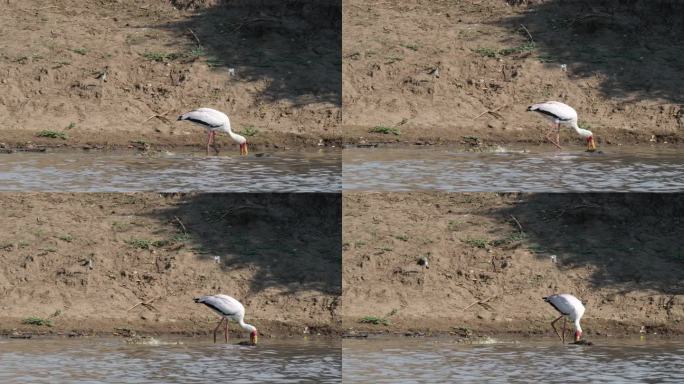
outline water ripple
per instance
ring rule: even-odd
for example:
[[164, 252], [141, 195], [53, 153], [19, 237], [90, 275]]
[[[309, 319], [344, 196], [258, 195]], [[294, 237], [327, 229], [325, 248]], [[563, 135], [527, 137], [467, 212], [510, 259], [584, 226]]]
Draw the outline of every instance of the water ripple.
[[187, 192], [191, 191], [214, 192], [339, 192], [341, 188], [341, 152], [324, 151], [320, 152], [283, 152], [261, 157], [204, 157], [186, 153], [149, 156], [113, 152], [97, 153], [64, 152], [44, 153], [18, 153], [0, 156], [0, 191], [42, 191], [107, 192], [152, 191]]
[[674, 150], [653, 150], [618, 148], [603, 154], [589, 154], [578, 150], [571, 152], [541, 152], [533, 153], [518, 151], [487, 153], [468, 153], [437, 149], [350, 149], [344, 151], [343, 168], [343, 190], [404, 191], [433, 190], [456, 192], [494, 191], [499, 192], [676, 192], [684, 191], [684, 155]]

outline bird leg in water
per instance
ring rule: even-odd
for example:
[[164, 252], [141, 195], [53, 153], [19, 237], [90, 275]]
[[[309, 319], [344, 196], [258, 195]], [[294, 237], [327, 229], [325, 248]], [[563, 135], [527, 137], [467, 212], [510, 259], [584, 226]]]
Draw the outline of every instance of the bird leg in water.
[[226, 318], [225, 327], [225, 342], [228, 343], [228, 321]]
[[208, 134], [207, 140], [206, 149], [207, 156], [209, 156], [210, 152], [210, 146], [212, 139], [212, 135], [213, 131], [209, 131]]
[[212, 131], [212, 146], [214, 150], [216, 155], [220, 154], [219, 153], [219, 150], [217, 146], [216, 145], [215, 141], [216, 131]]
[[566, 317], [563, 317], [563, 321], [562, 336], [562, 341], [564, 345], [564, 341], [566, 332]]
[[556, 124], [557, 125], [552, 124], [552, 130], [555, 128], [557, 131], [557, 137], [555, 143], [554, 140], [550, 137], [553, 131], [548, 131], [545, 136], [546, 139], [555, 146], [559, 149], [563, 149], [562, 148], [559, 143], [559, 141], [560, 123]]
[[557, 318], [551, 323], [552, 327], [559, 338], [560, 338], [563, 343], [564, 341], [564, 340], [559, 333], [555, 326], [555, 323], [562, 318], [564, 318], [564, 315], [562, 315]]
[[214, 332], [213, 337], [214, 335], [214, 343], [216, 343], [216, 335], [219, 328], [225, 319], [227, 321], [226, 319], [222, 317], [215, 329]]

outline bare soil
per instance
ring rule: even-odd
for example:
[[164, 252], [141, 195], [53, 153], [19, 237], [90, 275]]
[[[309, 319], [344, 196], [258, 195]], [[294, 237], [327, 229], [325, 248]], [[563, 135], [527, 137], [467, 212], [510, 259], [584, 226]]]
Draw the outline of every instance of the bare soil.
[[[343, 4], [343, 133], [347, 142], [357, 144], [377, 142], [471, 144], [476, 137], [481, 145], [496, 143], [542, 143], [548, 122], [536, 114], [524, 112], [529, 104], [549, 100], [563, 101], [577, 108], [581, 126], [590, 129], [601, 144], [681, 143], [684, 136], [684, 61], [680, 55], [684, 45], [684, 22], [680, 16], [684, 11], [683, 2], [670, 0], [642, 1], [479, 0], [475, 1], [443, 0], [391, 0], [380, 2], [364, 0], [345, 0]], [[400, 134], [371, 134], [368, 130], [377, 126], [396, 128]], [[581, 141], [572, 130], [564, 130], [561, 138], [565, 143]]]
[[[197, 295], [223, 293], [238, 298], [246, 307], [246, 321], [256, 325], [265, 336], [335, 334], [339, 331], [340, 259], [341, 198], [339, 194], [60, 194], [0, 194], [3, 219], [0, 224], [0, 333], [18, 332], [41, 333], [126, 333], [125, 329], [146, 333], [208, 334], [219, 319], [211, 310], [192, 301]], [[52, 319], [53, 327], [21, 324], [30, 316]]]
[[[153, 146], [200, 146], [207, 140], [203, 128], [175, 120], [179, 114], [198, 107], [211, 107], [228, 113], [235, 131], [253, 133], [248, 139], [254, 147], [287, 147], [299, 148], [339, 143], [341, 76], [340, 72], [341, 24], [339, 1], [324, 0], [313, 4], [303, 1], [215, 1], [111, 0], [92, 2], [69, 0], [3, 0], [0, 5], [0, 123], [2, 130], [0, 141], [6, 147], [56, 146], [125, 147], [134, 142], [144, 142]], [[36, 137], [43, 129], [67, 134], [67, 139]], [[218, 135], [222, 146], [234, 145], [228, 136]]]
[[[343, 199], [342, 325], [350, 335], [362, 333], [453, 334], [462, 336], [480, 334], [554, 335], [549, 323], [559, 315], [541, 298], [555, 293], [572, 293], [582, 300], [587, 308], [582, 323], [586, 335], [627, 335], [641, 332], [684, 334], [684, 241], [681, 236], [684, 194], [623, 194], [349, 193]], [[381, 324], [367, 324], [360, 320], [374, 315]], [[428, 258], [428, 269], [418, 265], [420, 257]]]

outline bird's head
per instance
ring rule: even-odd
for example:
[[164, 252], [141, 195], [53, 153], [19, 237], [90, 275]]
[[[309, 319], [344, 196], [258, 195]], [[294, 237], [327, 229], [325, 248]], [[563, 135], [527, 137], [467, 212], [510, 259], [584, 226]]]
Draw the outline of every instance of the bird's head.
[[234, 135], [234, 140], [239, 144], [240, 148], [240, 155], [248, 155], [248, 146], [247, 141], [245, 137], [237, 134]]
[[255, 327], [250, 334], [250, 343], [253, 345], [257, 345], [258, 339], [258, 335], [257, 330]]
[[594, 140], [593, 135], [591, 135], [586, 138], [587, 144], [587, 151], [590, 152], [594, 152], [596, 149], [595, 141]]
[[581, 338], [582, 334], [582, 331], [578, 330], [575, 332], [574, 339], [575, 342], [579, 342]]

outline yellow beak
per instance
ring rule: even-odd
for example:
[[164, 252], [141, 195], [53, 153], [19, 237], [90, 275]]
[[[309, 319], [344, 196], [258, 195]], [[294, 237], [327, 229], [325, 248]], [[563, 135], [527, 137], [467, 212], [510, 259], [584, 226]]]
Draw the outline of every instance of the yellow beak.
[[248, 144], [246, 143], [242, 143], [244, 144], [240, 144], [240, 154], [245, 156], [248, 155]]
[[593, 137], [592, 137], [588, 139], [587, 151], [589, 152], [593, 152], [596, 150], [596, 146]]

